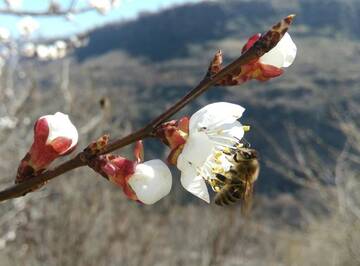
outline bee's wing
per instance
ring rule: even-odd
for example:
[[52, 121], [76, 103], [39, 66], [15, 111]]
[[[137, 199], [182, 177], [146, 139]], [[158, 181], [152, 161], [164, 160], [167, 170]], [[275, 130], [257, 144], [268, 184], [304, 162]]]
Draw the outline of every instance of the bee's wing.
[[241, 211], [244, 216], [249, 216], [252, 206], [253, 188], [253, 183], [250, 182], [246, 182], [245, 184], [243, 197], [242, 200]]

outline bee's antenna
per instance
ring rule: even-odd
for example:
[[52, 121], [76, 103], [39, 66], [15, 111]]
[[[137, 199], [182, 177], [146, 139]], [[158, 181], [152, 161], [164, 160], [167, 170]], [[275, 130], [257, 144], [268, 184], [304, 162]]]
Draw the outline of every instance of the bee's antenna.
[[241, 143], [243, 144], [245, 148], [251, 148], [251, 144], [244, 138], [242, 138]]

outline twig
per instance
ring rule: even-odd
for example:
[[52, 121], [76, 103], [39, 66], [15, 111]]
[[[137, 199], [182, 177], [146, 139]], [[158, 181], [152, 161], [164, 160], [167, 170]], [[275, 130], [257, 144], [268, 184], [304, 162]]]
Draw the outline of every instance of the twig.
[[0, 201], [2, 201], [13, 198], [21, 196], [27, 193], [34, 188], [47, 181], [64, 173], [79, 167], [86, 165], [86, 163], [81, 160], [81, 153], [74, 158], [60, 165], [53, 170], [49, 170], [44, 173], [40, 175], [30, 179], [26, 182], [15, 185], [4, 190], [0, 192]]
[[26, 11], [6, 9], [0, 9], [0, 15], [17, 16], [25, 16], [41, 17], [53, 16], [51, 17], [58, 16], [65, 16], [69, 14], [69, 13], [76, 14], [86, 13], [87, 12], [94, 11], [94, 8], [90, 7], [85, 7], [83, 8], [76, 9], [70, 10], [48, 11], [49, 10], [43, 11]]
[[71, 13], [75, 6], [76, 6], [77, 2], [77, 0], [72, 0], [68, 8], [67, 12], [70, 13]]
[[[103, 149], [101, 153], [96, 154], [95, 156], [109, 153], [139, 140], [151, 137], [154, 137], [154, 133], [159, 125], [165, 122], [190, 102], [228, 75], [237, 70], [242, 66], [260, 57], [274, 47], [282, 37], [278, 32], [281, 23], [278, 23], [260, 39], [248, 50], [238, 58], [212, 77], [205, 77], [199, 84], [180, 100], [162, 114], [160, 115], [146, 126], [139, 130], [115, 141], [109, 144]], [[25, 182], [8, 188], [0, 192], [0, 202], [13, 198], [22, 196], [31, 191], [35, 188], [47, 181], [76, 168], [87, 165], [89, 159], [87, 154], [83, 151], [68, 161], [51, 170], [46, 171], [38, 176], [32, 178]], [[295, 15], [290, 15], [283, 20], [288, 24], [281, 32], [282, 35], [287, 31], [288, 25], [290, 25]], [[275, 28], [277, 32], [274, 37]]]

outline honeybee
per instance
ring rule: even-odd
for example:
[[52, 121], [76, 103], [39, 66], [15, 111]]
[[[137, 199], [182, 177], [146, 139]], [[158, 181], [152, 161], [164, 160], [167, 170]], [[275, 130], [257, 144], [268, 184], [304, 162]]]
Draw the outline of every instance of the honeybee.
[[257, 180], [259, 173], [259, 164], [257, 151], [253, 149], [242, 147], [238, 147], [236, 150], [227, 154], [232, 165], [229, 171], [221, 174], [216, 174], [214, 179], [210, 182], [213, 189], [217, 193], [215, 197], [215, 203], [222, 206], [241, 201], [242, 205], [242, 212], [247, 213], [251, 206], [252, 195], [254, 182]]

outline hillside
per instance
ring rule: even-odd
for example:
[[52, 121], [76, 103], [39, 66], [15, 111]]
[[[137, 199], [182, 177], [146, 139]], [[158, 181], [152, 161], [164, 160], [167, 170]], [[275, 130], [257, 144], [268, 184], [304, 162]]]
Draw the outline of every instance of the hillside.
[[231, 36], [235, 36], [243, 38], [273, 23], [274, 18], [279, 18], [291, 13], [297, 14], [296, 22], [293, 29], [300, 37], [311, 36], [342, 37], [356, 39], [360, 38], [360, 28], [356, 25], [360, 25], [360, 6], [358, 0], [343, 1], [339, 0], [321, 0], [317, 1], [307, 0], [301, 0], [284, 3], [280, 1], [262, 1], [228, 0], [215, 2], [185, 5], [153, 14], [143, 14], [137, 20], [111, 25], [91, 31], [89, 35], [90, 39], [89, 45], [76, 51], [76, 57], [82, 60], [115, 50], [122, 50], [134, 56], [140, 56], [159, 61], [185, 57], [189, 55], [188, 44], [199, 44], [204, 45], [205, 42], [221, 39]]
[[[320, 3], [312, 1], [299, 1], [295, 4], [280, 5], [279, 1], [221, 1], [214, 3], [205, 3], [186, 5], [153, 14], [144, 14], [138, 20], [106, 26], [89, 33], [89, 45], [76, 51], [75, 57], [79, 60], [80, 70], [73, 70], [77, 80], [84, 80], [91, 76], [95, 87], [101, 87], [114, 94], [113, 101], [122, 95], [132, 95], [130, 106], [135, 127], [139, 127], [159, 113], [167, 106], [183, 95], [201, 79], [212, 55], [219, 47], [223, 50], [227, 62], [237, 57], [242, 46], [248, 36], [258, 31], [263, 31], [277, 19], [291, 12], [298, 14], [291, 33], [298, 46], [298, 57], [294, 65], [280, 78], [264, 84], [252, 82], [238, 88], [214, 89], [198, 99], [198, 104], [219, 100], [227, 100], [244, 105], [248, 109], [243, 121], [254, 126], [248, 137], [264, 158], [262, 174], [265, 178], [259, 181], [258, 190], [268, 192], [281, 190], [286, 191], [294, 187], [283, 178], [286, 171], [281, 173], [267, 166], [275, 163], [284, 163], [281, 153], [290, 154], [296, 165], [296, 152], [292, 138], [300, 139], [298, 145], [304, 148], [303, 154], [308, 147], [314, 146], [321, 165], [332, 165], [336, 160], [336, 152], [329, 153], [328, 145], [336, 151], [343, 147], [345, 138], [338, 128], [333, 114], [334, 110], [346, 108], [349, 99], [358, 102], [360, 95], [358, 88], [360, 80], [358, 73], [360, 57], [359, 30], [356, 26], [360, 13], [358, 1], [324, 1]], [[117, 106], [114, 115], [121, 112], [121, 108]], [[297, 135], [291, 136], [290, 130], [295, 130]], [[147, 101], [156, 98], [156, 103]], [[191, 106], [194, 111], [197, 103]], [[78, 71], [87, 73], [86, 77]], [[325, 175], [320, 171], [317, 175]]]

